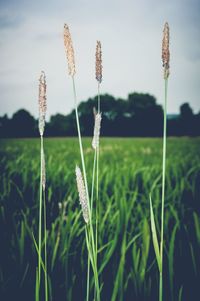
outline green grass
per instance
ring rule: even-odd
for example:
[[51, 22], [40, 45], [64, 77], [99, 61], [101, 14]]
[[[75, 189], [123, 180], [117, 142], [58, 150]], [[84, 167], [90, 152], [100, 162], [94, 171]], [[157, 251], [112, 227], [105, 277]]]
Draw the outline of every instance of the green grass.
[[[149, 194], [151, 194], [158, 239], [160, 239], [160, 223], [162, 171], [162, 139], [120, 139], [103, 138], [101, 141], [99, 175], [98, 269], [101, 294], [101, 300], [121, 300], [125, 301], [136, 300], [158, 300], [159, 276], [152, 241], [150, 226]], [[38, 228], [38, 205], [40, 178], [40, 139], [0, 140], [1, 161], [0, 166], [1, 172], [0, 179], [1, 196], [0, 203], [0, 300], [34, 300], [36, 272], [38, 256], [34, 243], [32, 232], [37, 242]], [[80, 164], [78, 138], [62, 139], [44, 139], [47, 180], [46, 198], [47, 220], [48, 288], [49, 300], [85, 300], [87, 287], [87, 248], [85, 238], [85, 226], [78, 199], [74, 169], [76, 164]], [[191, 300], [191, 295], [200, 298], [200, 228], [200, 138], [169, 138], [167, 146], [165, 200], [164, 241], [163, 268], [164, 272], [163, 285], [164, 300]], [[94, 153], [91, 147], [91, 138], [82, 139], [89, 187], [91, 187], [93, 169]], [[90, 286], [91, 296], [94, 289], [95, 281], [91, 272]], [[41, 282], [41, 296], [45, 297], [45, 283]], [[59, 202], [65, 205], [63, 210], [58, 209]], [[45, 241], [40, 245], [44, 253]]]

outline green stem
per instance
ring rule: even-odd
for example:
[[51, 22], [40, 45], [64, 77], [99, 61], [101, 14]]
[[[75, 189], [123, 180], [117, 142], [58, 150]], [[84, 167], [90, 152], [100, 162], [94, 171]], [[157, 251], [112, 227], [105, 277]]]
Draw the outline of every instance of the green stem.
[[162, 301], [163, 292], [163, 288], [162, 275], [162, 270], [160, 273], [159, 289], [159, 301]]
[[[91, 205], [90, 203], [91, 209], [91, 217], [92, 215], [93, 207], [94, 193], [94, 189], [95, 175], [96, 159], [96, 152], [95, 150], [93, 165], [93, 170], [92, 181], [91, 198]], [[86, 300], [89, 301], [89, 283], [90, 277], [89, 279], [90, 271], [90, 258], [88, 253], [88, 261], [87, 278], [87, 291]]]
[[38, 289], [40, 290], [41, 271], [41, 245], [42, 227], [42, 169], [43, 151], [43, 137], [41, 134], [41, 138], [40, 140], [41, 144], [40, 149], [40, 190], [39, 207], [39, 231], [38, 236], [39, 242], [38, 246], [39, 244], [38, 250], [39, 248], [38, 257]]
[[94, 186], [95, 182], [95, 171], [97, 156], [97, 154], [96, 149], [94, 154], [93, 169], [92, 182], [91, 197], [91, 217], [92, 215], [93, 208], [94, 198], [94, 188], [95, 184]]
[[89, 301], [89, 296], [90, 282], [90, 258], [88, 253], [88, 257], [87, 270], [87, 290], [86, 297], [86, 301]]
[[165, 185], [166, 165], [166, 145], [167, 117], [167, 87], [168, 81], [169, 80], [165, 79], [165, 93], [164, 112], [164, 117], [163, 136], [163, 154], [162, 173], [162, 199], [161, 218], [161, 235], [160, 248], [161, 268], [160, 274], [159, 297], [159, 301], [162, 301], [163, 295], [163, 248], [164, 220], [164, 213], [165, 193]]
[[46, 203], [45, 194], [45, 190], [43, 190], [44, 206], [44, 239], [45, 255], [44, 253], [45, 259], [45, 301], [48, 301], [48, 282], [47, 265], [47, 234], [46, 213]]
[[87, 199], [88, 203], [89, 223], [90, 234], [91, 240], [92, 250], [92, 254], [94, 265], [93, 264], [94, 269], [95, 285], [96, 285], [97, 293], [97, 300], [100, 300], [100, 293], [98, 277], [96, 259], [95, 249], [94, 236], [92, 222], [90, 206], [90, 202], [88, 188], [86, 172], [85, 165], [83, 150], [81, 135], [80, 128], [78, 112], [77, 105], [77, 100], [75, 84], [74, 77], [72, 77], [73, 89], [74, 98], [75, 104], [75, 110], [77, 127], [79, 142], [80, 151], [82, 164], [83, 174], [84, 181], [85, 185]]
[[[84, 157], [83, 153], [83, 149], [81, 136], [79, 120], [77, 105], [77, 100], [75, 84], [74, 77], [72, 77], [73, 87], [74, 98], [75, 104], [75, 109], [76, 119], [77, 127], [79, 142], [80, 151], [82, 164], [83, 174], [84, 180], [86, 191], [87, 198], [88, 202], [88, 206], [89, 204], [89, 196], [87, 180], [85, 165]], [[89, 215], [91, 215], [90, 209], [90, 205], [89, 208]]]
[[38, 279], [38, 268], [36, 268], [36, 277], [35, 292], [35, 301], [39, 301], [39, 294]]
[[100, 84], [98, 81], [98, 113], [100, 113]]
[[[97, 255], [98, 253], [98, 222], [99, 204], [98, 199], [99, 201], [99, 145], [95, 151], [97, 154], [97, 166], [96, 183], [96, 234], [95, 232], [96, 240], [96, 261], [98, 261]], [[98, 113], [100, 113], [100, 84], [98, 81]]]

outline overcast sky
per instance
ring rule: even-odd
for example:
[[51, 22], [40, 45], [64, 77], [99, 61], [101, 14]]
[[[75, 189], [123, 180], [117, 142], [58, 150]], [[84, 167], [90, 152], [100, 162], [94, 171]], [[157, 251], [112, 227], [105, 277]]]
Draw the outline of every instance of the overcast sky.
[[0, 103], [1, 115], [7, 112], [10, 117], [17, 109], [25, 108], [37, 117], [38, 111], [38, 81], [40, 70], [45, 70], [47, 79], [48, 116], [57, 113], [67, 114], [73, 109], [73, 103], [72, 84], [67, 72], [67, 66], [63, 43], [63, 25], [65, 21], [70, 28], [74, 46], [77, 72], [76, 79], [77, 91], [79, 102], [97, 94], [97, 84], [95, 77], [95, 52], [96, 40], [100, 40], [102, 44], [103, 56], [103, 81], [101, 87], [101, 93], [109, 93], [117, 97], [126, 98], [129, 92], [147, 92], [153, 94], [157, 99], [158, 103], [163, 104], [163, 76], [161, 57], [161, 46], [163, 25], [165, 21], [169, 21], [171, 37], [170, 43], [171, 57], [171, 72], [169, 80], [169, 94], [168, 113], [178, 113], [181, 102], [189, 102], [195, 112], [200, 111], [200, 0], [169, 0], [165, 1], [157, 0], [110, 0], [89, 0], [43, 0], [0, 0]]

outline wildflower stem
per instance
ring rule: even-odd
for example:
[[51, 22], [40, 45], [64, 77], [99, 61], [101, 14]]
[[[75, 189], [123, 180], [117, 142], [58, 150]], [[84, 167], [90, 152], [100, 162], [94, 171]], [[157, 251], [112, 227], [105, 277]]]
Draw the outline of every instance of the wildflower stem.
[[46, 205], [45, 190], [43, 190], [44, 207], [44, 245], [45, 251], [44, 249], [45, 255], [44, 253], [45, 259], [44, 263], [45, 265], [45, 301], [48, 301], [48, 282], [47, 265], [47, 230], [46, 213]]
[[165, 78], [165, 91], [164, 110], [164, 117], [163, 136], [163, 154], [162, 173], [162, 199], [161, 218], [161, 232], [160, 249], [161, 269], [160, 273], [159, 290], [159, 301], [162, 301], [163, 289], [163, 248], [164, 220], [164, 213], [165, 193], [165, 184], [166, 164], [166, 145], [167, 117], [167, 94], [168, 80], [169, 79]]
[[[98, 210], [99, 206], [98, 207], [99, 193], [99, 146], [98, 144], [97, 149], [95, 149], [95, 152], [97, 157], [96, 168], [97, 166], [96, 179], [96, 232], [95, 234], [96, 238], [96, 254], [97, 256], [98, 244], [98, 212], [99, 214]], [[100, 113], [100, 84], [98, 81], [98, 113]], [[96, 259], [97, 261], [97, 258]]]
[[98, 277], [96, 259], [94, 237], [92, 222], [92, 219], [90, 205], [90, 201], [88, 189], [87, 179], [85, 165], [83, 150], [82, 143], [80, 128], [78, 112], [77, 105], [77, 100], [75, 84], [74, 78], [72, 75], [73, 90], [75, 106], [75, 110], [77, 127], [78, 133], [79, 143], [81, 158], [83, 172], [83, 176], [85, 185], [87, 200], [88, 204], [89, 222], [89, 232], [90, 236], [89, 243], [91, 242], [91, 254], [93, 254], [90, 257], [93, 263], [93, 269], [95, 281], [95, 285], [97, 292], [97, 300], [99, 301], [100, 299], [100, 293]]
[[[93, 209], [94, 193], [94, 189], [95, 175], [96, 159], [96, 152], [95, 150], [93, 165], [93, 170], [92, 181], [91, 198], [91, 205], [90, 203], [91, 209], [91, 216], [92, 214]], [[86, 301], [89, 301], [89, 283], [90, 267], [90, 261], [89, 252], [88, 254], [88, 261], [87, 278], [87, 290]]]
[[88, 257], [87, 270], [87, 290], [86, 297], [86, 301], [89, 301], [89, 297], [90, 283], [90, 258], [88, 253]]
[[95, 172], [96, 166], [97, 154], [96, 149], [94, 154], [93, 169], [92, 182], [91, 197], [91, 216], [92, 214], [93, 209], [94, 195], [95, 179]]
[[[74, 78], [72, 75], [73, 89], [74, 98], [75, 106], [75, 111], [76, 117], [77, 129], [78, 133], [79, 143], [81, 158], [83, 173], [83, 174], [85, 185], [86, 192], [88, 203], [89, 205], [89, 196], [87, 180], [85, 165], [84, 157], [83, 153], [83, 149], [81, 136], [79, 120], [77, 105], [77, 98], [75, 84]], [[90, 209], [89, 207], [89, 215], [91, 214]]]
[[40, 190], [39, 207], [39, 231], [38, 235], [39, 243], [38, 242], [39, 247], [38, 258], [38, 289], [40, 290], [41, 271], [41, 244], [42, 226], [42, 180], [43, 166], [42, 162], [43, 158], [43, 135], [41, 135], [40, 138], [41, 145], [40, 146]]

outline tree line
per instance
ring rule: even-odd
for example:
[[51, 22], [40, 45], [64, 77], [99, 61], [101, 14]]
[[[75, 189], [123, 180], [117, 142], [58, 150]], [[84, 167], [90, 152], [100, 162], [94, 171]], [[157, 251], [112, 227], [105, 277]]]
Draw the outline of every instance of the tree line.
[[[115, 98], [109, 94], [101, 95], [101, 107], [102, 117], [101, 136], [142, 137], [158, 137], [162, 136], [163, 124], [163, 110], [162, 106], [156, 103], [156, 98], [152, 95], [140, 93], [130, 93], [127, 99]], [[10, 118], [6, 115], [0, 117], [0, 138], [13, 137], [36, 137], [39, 135], [38, 130], [38, 120], [33, 117], [28, 111], [23, 109], [19, 110]], [[168, 115], [167, 126], [169, 136], [195, 136], [200, 135], [200, 113], [194, 114], [192, 109], [188, 103], [185, 103], [180, 106], [180, 113], [176, 115]], [[77, 132], [75, 118], [75, 111], [73, 110], [69, 115], [58, 114], [52, 115], [46, 125], [45, 132], [45, 136], [76, 136]], [[97, 105], [97, 95], [93, 98], [89, 98], [86, 102], [81, 102], [78, 108], [81, 127], [82, 136], [92, 136], [94, 124], [94, 109]]]

